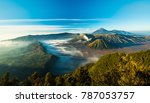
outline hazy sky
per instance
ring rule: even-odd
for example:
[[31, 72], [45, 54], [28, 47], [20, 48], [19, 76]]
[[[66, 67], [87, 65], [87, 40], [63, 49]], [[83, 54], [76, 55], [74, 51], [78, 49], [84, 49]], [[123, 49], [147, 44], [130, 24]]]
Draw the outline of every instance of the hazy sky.
[[0, 39], [5, 39], [18, 36], [29, 34], [34, 34], [64, 32], [92, 32], [98, 28], [102, 27], [108, 29], [119, 29], [131, 31], [150, 31], [150, 0], [0, 0]]

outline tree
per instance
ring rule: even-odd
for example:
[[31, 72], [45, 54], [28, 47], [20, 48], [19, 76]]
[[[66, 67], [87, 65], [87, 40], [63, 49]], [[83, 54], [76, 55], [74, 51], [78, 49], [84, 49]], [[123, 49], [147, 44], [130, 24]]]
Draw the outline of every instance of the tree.
[[9, 72], [7, 72], [3, 74], [0, 80], [0, 85], [5, 86], [9, 86], [10, 85], [9, 76]]
[[15, 86], [13, 85], [18, 86], [20, 81], [19, 80], [17, 76], [14, 76], [10, 82], [10, 85]]
[[28, 81], [27, 82], [33, 86], [41, 86], [43, 84], [41, 79], [40, 78], [39, 74], [36, 72], [35, 72], [30, 76], [28, 77]]
[[44, 86], [50, 86], [54, 84], [53, 81], [52, 75], [49, 71], [48, 73], [46, 73], [44, 81]]
[[57, 76], [55, 79], [55, 85], [58, 86], [63, 86], [64, 79], [60, 76]]

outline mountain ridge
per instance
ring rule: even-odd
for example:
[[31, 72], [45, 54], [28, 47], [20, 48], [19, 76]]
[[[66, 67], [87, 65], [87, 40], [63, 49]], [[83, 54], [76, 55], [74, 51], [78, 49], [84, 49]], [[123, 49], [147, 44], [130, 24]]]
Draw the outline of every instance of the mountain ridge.
[[[105, 49], [120, 48], [132, 45], [137, 45], [142, 44], [140, 43], [145, 41], [147, 40], [143, 37], [133, 36], [129, 35], [113, 34], [93, 34], [95, 35], [87, 34], [83, 34], [75, 38], [72, 39], [72, 41], [71, 39], [69, 43], [75, 45], [73, 44], [77, 45], [81, 45], [80, 44], [84, 46], [85, 44], [88, 47], [98, 49]], [[107, 46], [104, 46], [104, 44], [107, 44]]]
[[98, 29], [91, 34], [115, 34], [128, 35], [133, 35], [131, 36], [136, 35], [137, 35], [137, 34], [129, 32], [122, 30], [107, 30], [103, 28], [99, 28], [101, 29]]
[[80, 34], [76, 33], [58, 33], [56, 34], [52, 34], [38, 35], [30, 35], [18, 37], [14, 39], [9, 39], [12, 41], [29, 41], [42, 40], [56, 39], [61, 39], [66, 38], [64, 39], [75, 37]]

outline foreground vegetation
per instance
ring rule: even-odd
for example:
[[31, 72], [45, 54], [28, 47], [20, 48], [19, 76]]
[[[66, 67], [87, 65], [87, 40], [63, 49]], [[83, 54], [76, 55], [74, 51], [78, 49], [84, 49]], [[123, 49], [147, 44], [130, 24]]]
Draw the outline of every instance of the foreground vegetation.
[[74, 72], [70, 73], [60, 76], [54, 76], [49, 72], [45, 74], [45, 77], [42, 77], [37, 73], [36, 72], [29, 76], [24, 80], [19, 80], [16, 76], [11, 79], [9, 78], [9, 74], [8, 72], [1, 76], [0, 81], [0, 85], [15, 85], [34, 86], [82, 86], [89, 86], [93, 85], [100, 86], [108, 86], [106, 85], [113, 86], [117, 86], [115, 85], [124, 86], [124, 85], [133, 86], [150, 85], [150, 50], [146, 51], [142, 51], [137, 53], [128, 54], [122, 53], [117, 53], [106, 55], [102, 57], [95, 63], [88, 64], [75, 70]]

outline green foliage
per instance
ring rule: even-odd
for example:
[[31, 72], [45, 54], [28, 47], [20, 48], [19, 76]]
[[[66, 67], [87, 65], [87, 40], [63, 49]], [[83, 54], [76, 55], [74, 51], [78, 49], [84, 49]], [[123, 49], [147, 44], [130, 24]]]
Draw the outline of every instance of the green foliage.
[[126, 55], [122, 53], [121, 54], [115, 53], [116, 54], [111, 54], [104, 56], [96, 63], [95, 64], [93, 67], [89, 69], [90, 75], [92, 79], [92, 85], [118, 85], [117, 81], [116, 83], [118, 77], [118, 73], [117, 72], [119, 71], [115, 70], [118, 68], [118, 63], [121, 62], [121, 56]]
[[25, 80], [23, 84], [28, 86], [32, 85], [33, 86], [41, 86], [43, 84], [41, 79], [38, 73], [36, 72], [35, 72]]
[[61, 76], [57, 76], [55, 79], [55, 85], [58, 86], [62, 86], [64, 81], [64, 80]]
[[49, 72], [45, 75], [44, 86], [50, 86], [54, 84], [53, 81], [52, 74]]
[[81, 67], [77, 69], [72, 73], [67, 74], [63, 76], [62, 77], [64, 81], [63, 85], [67, 85], [82, 86], [86, 86], [91, 85], [91, 78], [89, 74], [88, 68], [92, 67], [94, 65], [91, 63], [89, 64], [88, 64], [83, 67]]
[[54, 85], [59, 86], [85, 86], [96, 85], [101, 86], [105, 85], [105, 86], [109, 85], [109, 86], [113, 85], [113, 86], [117, 85], [122, 86], [135, 86], [150, 85], [150, 50], [146, 51], [142, 51], [137, 53], [127, 54], [121, 53], [117, 53], [106, 55], [100, 58], [95, 64], [93, 63], [88, 64], [75, 70], [74, 72], [70, 73], [60, 76], [53, 77], [51, 73], [46, 73], [44, 77], [40, 77], [40, 76], [36, 71], [27, 78], [25, 80], [21, 81], [16, 77], [10, 79], [9, 74], [8, 72], [4, 74], [1, 76], [0, 81], [0, 85], [16, 85], [43, 86], [41, 85], [48, 86]]
[[89, 69], [90, 73], [91, 76], [93, 81], [92, 80], [92, 85], [150, 85], [150, 78], [149, 80], [150, 74], [150, 49], [149, 51], [136, 53], [131, 54], [127, 55], [125, 54], [121, 54], [117, 53], [104, 56], [91, 68]]
[[0, 85], [4, 85], [5, 86], [10, 85], [9, 76], [9, 72], [5, 72], [7, 73], [4, 73], [2, 77], [1, 76]]
[[150, 56], [150, 50], [149, 50], [145, 52], [142, 51], [137, 53], [130, 54], [118, 53], [117, 53], [106, 55], [100, 58], [99, 61], [94, 64], [88, 64], [75, 70], [74, 72], [67, 74], [66, 74], [60, 78], [65, 81], [62, 83], [61, 81], [60, 85], [79, 85], [77, 86], [84, 85], [105, 85], [103, 86], [110, 85], [114, 85], [112, 86], [119, 85], [123, 86], [126, 85], [150, 85]]
[[4, 73], [0, 79], [0, 85], [3, 86], [14, 86], [15, 84], [15, 86], [19, 85], [19, 79], [15, 76], [11, 79], [10, 80], [10, 76], [9, 72], [5, 72], [7, 73]]

